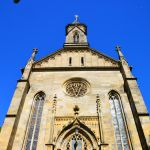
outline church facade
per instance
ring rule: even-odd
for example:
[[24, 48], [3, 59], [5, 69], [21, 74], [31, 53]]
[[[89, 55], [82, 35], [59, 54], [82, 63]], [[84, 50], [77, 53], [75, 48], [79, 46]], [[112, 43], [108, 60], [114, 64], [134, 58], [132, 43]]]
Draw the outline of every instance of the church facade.
[[150, 118], [140, 91], [138, 87], [137, 80], [132, 74], [131, 69], [124, 57], [119, 46], [115, 47], [119, 57], [118, 61], [90, 47], [87, 40], [87, 25], [79, 23], [77, 18], [74, 22], [66, 26], [66, 40], [63, 47], [55, 52], [37, 61], [33, 61], [38, 50], [34, 49], [31, 57], [22, 71], [22, 76], [18, 83], [3, 125], [0, 134], [0, 150], [148, 150], [150, 146]]

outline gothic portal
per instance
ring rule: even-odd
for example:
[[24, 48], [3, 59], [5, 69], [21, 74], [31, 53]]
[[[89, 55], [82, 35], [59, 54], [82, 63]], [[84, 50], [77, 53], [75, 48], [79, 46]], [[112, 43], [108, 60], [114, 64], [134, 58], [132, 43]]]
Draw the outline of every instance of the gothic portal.
[[22, 71], [22, 76], [18, 83], [3, 125], [0, 135], [0, 150], [148, 150], [150, 145], [150, 119], [136, 80], [138, 80], [131, 74], [131, 69], [124, 57], [119, 46], [115, 47], [119, 56], [119, 60], [116, 60], [94, 49], [90, 48], [87, 38], [87, 26], [79, 22], [77, 17], [74, 22], [66, 26], [66, 40], [62, 48], [47, 56], [37, 61], [33, 61], [38, 50], [34, 48], [32, 55], [24, 69]]

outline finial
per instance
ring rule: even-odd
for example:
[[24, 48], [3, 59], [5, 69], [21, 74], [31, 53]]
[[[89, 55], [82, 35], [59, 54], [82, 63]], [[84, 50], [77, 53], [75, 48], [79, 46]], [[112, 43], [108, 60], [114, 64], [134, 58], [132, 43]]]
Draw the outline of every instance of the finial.
[[116, 49], [117, 51], [121, 51], [121, 47], [118, 45], [117, 44]]
[[36, 54], [38, 51], [38, 49], [37, 48], [33, 48], [33, 52]]
[[54, 100], [58, 99], [57, 98], [56, 94], [55, 93]]
[[98, 101], [99, 99], [100, 101], [99, 95], [98, 93], [96, 97]]
[[32, 57], [31, 55], [30, 61], [32, 59], [33, 61], [36, 53], [37, 55], [38, 49], [37, 48], [33, 48]]
[[121, 51], [121, 47], [120, 46], [116, 46], [116, 50], [118, 53], [120, 59], [123, 58], [124, 58], [124, 57]]
[[53, 100], [53, 108], [52, 112], [55, 113], [56, 112], [56, 108], [57, 98], [56, 93]]
[[75, 15], [75, 21], [73, 22], [74, 24], [79, 23], [78, 18], [80, 17], [77, 15]]
[[73, 114], [78, 115], [79, 113], [79, 107], [76, 105], [75, 104], [74, 111], [75, 113]]
[[99, 94], [97, 94], [96, 99], [97, 106], [96, 109], [97, 107], [97, 112], [101, 111], [101, 102]]

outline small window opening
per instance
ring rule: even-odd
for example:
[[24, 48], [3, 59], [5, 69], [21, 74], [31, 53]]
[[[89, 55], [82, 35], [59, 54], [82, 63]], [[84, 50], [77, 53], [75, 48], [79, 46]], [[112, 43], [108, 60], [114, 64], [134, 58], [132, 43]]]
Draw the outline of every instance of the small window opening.
[[69, 57], [69, 66], [73, 65], [72, 64], [72, 57]]
[[81, 65], [84, 66], [84, 57], [81, 57]]
[[76, 32], [74, 35], [74, 43], [79, 43], [79, 34]]

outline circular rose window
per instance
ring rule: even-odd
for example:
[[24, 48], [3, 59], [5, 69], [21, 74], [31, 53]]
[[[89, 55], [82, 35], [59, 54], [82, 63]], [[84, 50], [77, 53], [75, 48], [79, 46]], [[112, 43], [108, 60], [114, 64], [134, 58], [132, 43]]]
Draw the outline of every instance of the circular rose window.
[[69, 80], [64, 83], [64, 88], [66, 93], [70, 96], [75, 97], [79, 97], [83, 96], [88, 92], [90, 84], [89, 86], [89, 84], [85, 79], [79, 78], [73, 78]]

